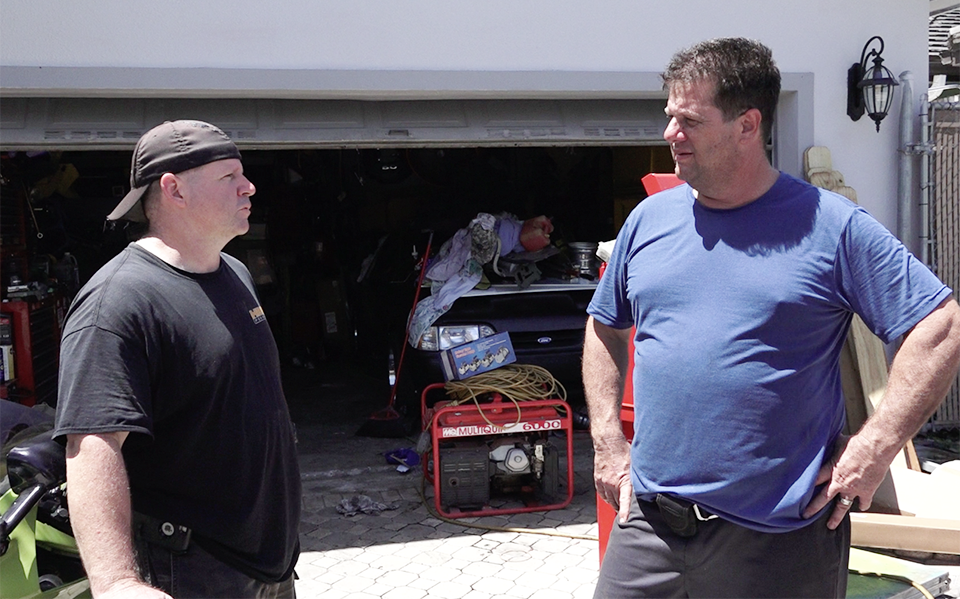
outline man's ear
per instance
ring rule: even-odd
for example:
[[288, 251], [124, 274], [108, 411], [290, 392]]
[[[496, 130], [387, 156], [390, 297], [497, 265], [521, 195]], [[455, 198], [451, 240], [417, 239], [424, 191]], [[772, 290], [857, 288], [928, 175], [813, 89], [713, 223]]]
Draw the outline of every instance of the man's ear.
[[163, 198], [182, 205], [184, 203], [183, 190], [184, 181], [172, 173], [166, 173], [161, 176], [159, 182]]
[[755, 108], [750, 108], [739, 117], [742, 138], [746, 139], [750, 139], [754, 137], [762, 137], [762, 129], [761, 124], [762, 120], [762, 116], [759, 110]]

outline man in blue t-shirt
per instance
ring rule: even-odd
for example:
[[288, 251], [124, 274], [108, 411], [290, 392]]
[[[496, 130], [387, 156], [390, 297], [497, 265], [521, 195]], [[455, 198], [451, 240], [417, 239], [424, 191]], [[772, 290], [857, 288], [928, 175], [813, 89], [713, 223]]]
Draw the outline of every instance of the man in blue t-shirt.
[[[583, 371], [595, 451], [595, 478], [599, 495], [618, 510], [596, 589], [596, 597], [844, 597], [850, 538], [848, 513], [855, 500], [866, 509], [896, 454], [937, 408], [960, 364], [960, 311], [949, 290], [882, 226], [849, 200], [776, 171], [764, 151], [780, 89], [780, 74], [767, 47], [745, 39], [717, 39], [676, 54], [664, 74], [669, 123], [665, 131], [682, 185], [648, 198], [627, 218], [590, 307], [584, 346]], [[841, 436], [845, 418], [838, 359], [854, 313], [886, 343], [904, 339], [893, 363], [883, 404], [855, 436]], [[624, 383], [634, 385], [635, 439], [629, 445], [620, 429], [619, 412]], [[633, 351], [635, 370], [627, 372], [629, 351]]]

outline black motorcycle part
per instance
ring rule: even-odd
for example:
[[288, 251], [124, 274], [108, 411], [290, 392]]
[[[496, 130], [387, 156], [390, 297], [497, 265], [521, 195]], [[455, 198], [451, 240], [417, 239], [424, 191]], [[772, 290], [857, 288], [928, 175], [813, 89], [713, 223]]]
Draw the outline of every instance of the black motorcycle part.
[[45, 487], [45, 491], [60, 485], [66, 481], [66, 464], [65, 447], [53, 438], [53, 431], [50, 430], [26, 440], [21, 444], [11, 449], [7, 455], [7, 466], [11, 487], [18, 495], [29, 486], [39, 483]]

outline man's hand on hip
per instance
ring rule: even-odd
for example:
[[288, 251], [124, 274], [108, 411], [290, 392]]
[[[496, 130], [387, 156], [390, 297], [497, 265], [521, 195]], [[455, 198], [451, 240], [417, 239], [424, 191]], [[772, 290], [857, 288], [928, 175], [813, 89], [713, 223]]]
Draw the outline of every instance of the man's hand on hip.
[[633, 491], [630, 476], [630, 445], [622, 435], [619, 437], [594, 439], [595, 457], [594, 476], [596, 489], [600, 498], [612, 506], [617, 510], [621, 522], [625, 522], [628, 516]]
[[878, 457], [879, 452], [869, 440], [859, 434], [851, 437], [840, 437], [832, 458], [824, 463], [818, 474], [816, 485], [824, 485], [820, 492], [814, 497], [803, 513], [803, 518], [811, 518], [837, 497], [836, 503], [827, 523], [828, 528], [836, 529], [851, 508], [855, 499], [859, 499], [860, 508], [865, 510], [870, 507], [874, 494], [886, 475], [891, 461]]

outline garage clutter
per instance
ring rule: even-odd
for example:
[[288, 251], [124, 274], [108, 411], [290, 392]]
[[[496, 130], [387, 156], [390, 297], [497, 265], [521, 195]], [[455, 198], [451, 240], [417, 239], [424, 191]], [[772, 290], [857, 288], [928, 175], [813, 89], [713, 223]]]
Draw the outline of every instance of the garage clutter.
[[[550, 246], [550, 235], [554, 225], [543, 215], [523, 221], [507, 212], [497, 216], [480, 212], [473, 220], [443, 244], [433, 262], [427, 267], [426, 276], [431, 288], [431, 295], [418, 302], [412, 318], [408, 342], [414, 347], [418, 345], [426, 329], [450, 308], [454, 301], [478, 285], [484, 277], [483, 267], [489, 263], [497, 274], [510, 273], [521, 287], [529, 286], [541, 276], [535, 265], [536, 261], [557, 253], [556, 247]], [[512, 256], [520, 259], [527, 265], [500, 269], [500, 258]]]

